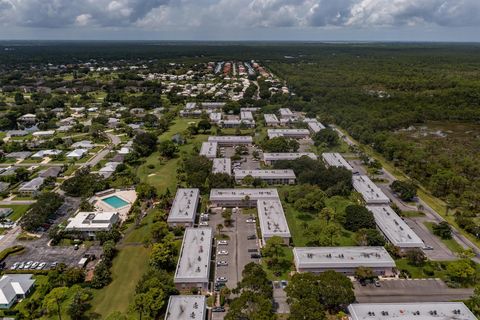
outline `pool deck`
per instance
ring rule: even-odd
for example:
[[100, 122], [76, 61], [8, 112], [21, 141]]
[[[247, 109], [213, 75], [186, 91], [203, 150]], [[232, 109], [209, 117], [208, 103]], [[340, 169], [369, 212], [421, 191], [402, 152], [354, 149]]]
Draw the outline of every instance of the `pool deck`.
[[[121, 221], [126, 220], [129, 211], [132, 205], [137, 198], [136, 192], [133, 190], [117, 190], [111, 193], [99, 196], [94, 196], [91, 201], [95, 201], [95, 206], [96, 210], [103, 211], [115, 211], [119, 212], [120, 217], [119, 217]], [[129, 203], [129, 204], [123, 207], [119, 208], [115, 208], [102, 201], [102, 199], [111, 197], [116, 196]]]

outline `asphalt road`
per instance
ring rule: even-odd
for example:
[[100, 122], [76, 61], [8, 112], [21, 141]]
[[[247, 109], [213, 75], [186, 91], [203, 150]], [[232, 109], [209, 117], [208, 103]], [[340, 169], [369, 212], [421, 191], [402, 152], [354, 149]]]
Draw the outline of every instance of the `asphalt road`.
[[354, 283], [355, 296], [359, 303], [366, 303], [401, 302], [442, 302], [468, 299], [473, 293], [473, 289], [469, 288], [454, 289], [446, 286], [444, 282], [438, 279], [421, 279], [417, 280], [387, 280], [381, 281], [381, 287], [376, 287], [373, 285], [362, 286], [357, 282]]

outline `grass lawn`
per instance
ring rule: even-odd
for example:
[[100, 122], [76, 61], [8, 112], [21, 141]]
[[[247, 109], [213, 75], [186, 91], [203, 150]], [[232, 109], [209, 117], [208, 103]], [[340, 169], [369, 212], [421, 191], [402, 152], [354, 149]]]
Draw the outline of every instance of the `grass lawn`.
[[402, 211], [402, 212], [401, 216], [404, 217], [410, 218], [415, 217], [420, 217], [426, 215], [422, 212], [418, 211]]
[[428, 278], [439, 278], [447, 281], [447, 277], [445, 269], [450, 262], [434, 262], [430, 261], [419, 267], [409, 264], [407, 258], [402, 258], [404, 259], [399, 259], [395, 260], [397, 269], [402, 270], [407, 270], [413, 279]]
[[13, 221], [16, 221], [25, 214], [29, 207], [29, 205], [0, 205], [0, 208], [11, 208], [13, 209], [13, 213], [9, 216], [7, 217]]
[[[305, 231], [304, 223], [308, 223], [316, 219], [314, 215], [306, 214], [299, 212], [289, 204], [283, 203], [286, 216], [293, 242], [295, 247], [306, 246], [310, 240]], [[337, 212], [344, 212], [346, 206], [347, 206], [353, 203], [349, 200], [341, 197], [332, 197], [326, 200], [326, 206], [333, 209]], [[338, 246], [352, 246], [357, 245], [352, 237], [353, 233], [342, 228], [342, 233], [338, 240]]]
[[[456, 242], [453, 238], [451, 239], [442, 239], [440, 238], [443, 243], [453, 252], [455, 253], [459, 253], [463, 251], [463, 247]], [[433, 235], [433, 227], [434, 223], [432, 222], [424, 222], [425, 225], [429, 230]]]
[[100, 290], [94, 291], [94, 297], [92, 301], [92, 310], [105, 318], [114, 311], [126, 312], [132, 300], [136, 286], [141, 277], [147, 269], [147, 264], [145, 263], [148, 259], [149, 249], [142, 246], [134, 246], [121, 249], [113, 261], [112, 272], [113, 281], [106, 287]]
[[292, 262], [292, 264], [290, 268], [285, 270], [279, 275], [275, 275], [273, 271], [267, 267], [267, 265], [264, 258], [263, 260], [262, 258], [262, 265], [264, 270], [267, 274], [268, 279], [272, 281], [279, 280], [283, 280], [290, 279], [290, 272], [292, 271], [293, 267], [293, 252], [291, 247], [285, 247], [287, 246], [283, 247], [284, 255], [286, 259]]

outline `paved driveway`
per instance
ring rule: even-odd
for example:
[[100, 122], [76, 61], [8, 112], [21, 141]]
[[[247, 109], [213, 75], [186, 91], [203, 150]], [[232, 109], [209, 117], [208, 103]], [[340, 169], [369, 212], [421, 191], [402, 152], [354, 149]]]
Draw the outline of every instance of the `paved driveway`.
[[469, 298], [473, 293], [473, 289], [466, 288], [458, 289], [448, 288], [445, 283], [438, 279], [429, 279], [407, 280], [400, 279], [398, 280], [385, 280], [381, 281], [381, 287], [376, 287], [373, 285], [362, 286], [357, 282], [354, 283], [355, 295], [358, 302], [363, 303], [375, 303], [398, 302], [442, 302], [456, 300], [461, 300]]

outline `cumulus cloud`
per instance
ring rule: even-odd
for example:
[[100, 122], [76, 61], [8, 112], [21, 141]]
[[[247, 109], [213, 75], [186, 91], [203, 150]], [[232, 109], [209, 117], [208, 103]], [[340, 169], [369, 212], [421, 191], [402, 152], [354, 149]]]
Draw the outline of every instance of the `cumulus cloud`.
[[132, 27], [160, 29], [167, 26], [182, 28], [195, 28], [201, 26], [207, 26], [219, 28], [230, 27], [241, 27], [245, 28], [256, 27], [264, 28], [275, 27], [327, 27], [332, 26], [347, 27], [394, 26], [429, 25], [452, 26], [480, 26], [480, 0], [474, 0], [73, 0], [0, 0], [0, 23], [13, 26], [60, 28], [72, 26], [123, 27]]

